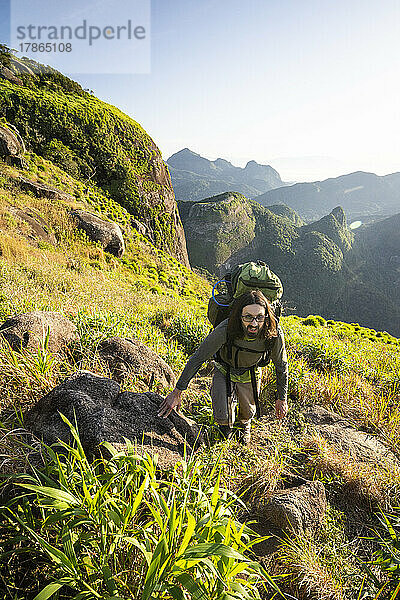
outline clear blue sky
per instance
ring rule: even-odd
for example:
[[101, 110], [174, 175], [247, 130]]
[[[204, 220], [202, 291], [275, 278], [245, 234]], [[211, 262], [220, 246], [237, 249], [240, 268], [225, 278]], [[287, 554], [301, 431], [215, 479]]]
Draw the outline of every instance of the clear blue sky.
[[119, 107], [138, 121], [152, 136], [166, 158], [183, 147], [188, 147], [208, 158], [224, 157], [241, 166], [251, 159], [276, 166], [285, 180], [314, 180], [357, 170], [367, 170], [382, 174], [400, 170], [400, 2], [395, 0], [191, 0], [152, 0], [151, 39], [151, 73], [144, 75], [83, 75], [74, 77], [85, 87], [92, 88], [97, 96]]

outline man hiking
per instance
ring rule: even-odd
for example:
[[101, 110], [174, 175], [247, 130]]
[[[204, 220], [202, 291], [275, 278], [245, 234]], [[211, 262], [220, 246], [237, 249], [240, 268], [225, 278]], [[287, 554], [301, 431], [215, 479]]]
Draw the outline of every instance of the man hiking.
[[180, 408], [182, 393], [205, 361], [214, 356], [215, 364], [211, 390], [214, 419], [219, 426], [222, 436], [227, 439], [232, 435], [235, 418], [235, 400], [239, 405], [238, 418], [243, 428], [242, 441], [246, 446], [250, 441], [251, 422], [257, 411], [258, 397], [260, 386], [259, 365], [264, 366], [271, 359], [274, 364], [276, 372], [277, 392], [275, 411], [278, 419], [284, 418], [287, 413], [288, 366], [283, 333], [277, 322], [270, 303], [258, 289], [245, 293], [234, 300], [229, 317], [220, 323], [206, 338], [193, 355], [189, 359], [174, 389], [163, 401], [159, 410], [159, 416], [167, 417], [175, 407]]

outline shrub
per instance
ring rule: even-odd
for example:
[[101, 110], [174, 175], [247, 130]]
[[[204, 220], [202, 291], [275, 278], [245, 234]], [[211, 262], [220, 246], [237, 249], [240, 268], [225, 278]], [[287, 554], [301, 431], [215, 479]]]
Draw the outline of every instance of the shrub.
[[[82, 162], [79, 158], [70, 148], [66, 146], [58, 139], [53, 139], [45, 145], [43, 149], [43, 154], [45, 158], [55, 163], [56, 164], [69, 174], [76, 178], [81, 177], [81, 167], [84, 173], [88, 174], [84, 167], [82, 167]], [[43, 169], [43, 165], [38, 165], [39, 169]]]
[[[391, 600], [397, 598], [400, 590], [400, 509], [395, 507], [393, 515], [386, 515], [382, 513], [378, 515], [379, 527], [372, 530], [373, 535], [370, 539], [378, 545], [378, 549], [374, 552], [372, 560], [364, 564], [367, 575], [364, 581], [358, 597], [361, 598], [361, 594], [369, 588], [373, 589], [375, 598], [380, 597], [383, 591], [386, 594], [381, 596], [389, 599], [389, 593]], [[374, 570], [379, 569], [385, 580], [382, 582], [370, 567], [371, 565]]]
[[310, 315], [302, 321], [302, 324], [305, 325], [309, 326], [318, 327], [321, 325], [317, 317], [312, 315]]
[[173, 314], [173, 311], [160, 311], [154, 315], [152, 322], [162, 329], [167, 337], [175, 339], [184, 349], [187, 354], [192, 354], [208, 334], [210, 330], [210, 325], [196, 314]]
[[328, 340], [314, 340], [312, 341], [308, 341], [300, 345], [297, 349], [297, 353], [305, 358], [306, 361], [311, 368], [323, 371], [329, 371], [337, 373], [342, 373], [346, 371], [348, 367], [348, 359], [347, 355], [340, 351], [341, 350]]
[[6, 45], [2, 44], [0, 44], [0, 58], [1, 62], [7, 67], [10, 68], [11, 66], [11, 59], [12, 55], [11, 51]]

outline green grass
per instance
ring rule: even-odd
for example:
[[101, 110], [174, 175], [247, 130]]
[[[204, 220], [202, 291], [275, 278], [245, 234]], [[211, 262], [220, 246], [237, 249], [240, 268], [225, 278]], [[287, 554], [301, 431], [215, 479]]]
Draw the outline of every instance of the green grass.
[[[110, 458], [101, 458], [92, 463], [88, 462], [75, 429], [70, 425], [75, 441], [74, 448], [62, 443], [58, 453], [49, 448], [45, 449], [46, 471], [15, 478], [15, 485], [23, 492], [6, 507], [0, 530], [1, 534], [8, 537], [8, 551], [2, 555], [2, 563], [12, 560], [16, 552], [29, 554], [40, 566], [42, 575], [36, 600], [57, 596], [64, 598], [63, 590], [69, 590], [67, 597], [77, 599], [89, 598], [130, 600], [137, 599], [173, 598], [177, 600], [205, 598], [212, 600], [239, 596], [245, 600], [260, 599], [258, 589], [268, 586], [279, 592], [278, 588], [266, 571], [249, 554], [251, 546], [260, 538], [238, 521], [235, 513], [240, 505], [239, 499], [221, 486], [218, 461], [206, 465], [193, 458], [178, 464], [168, 478], [158, 476], [154, 457], [137, 455], [134, 445], [128, 444], [126, 452], [118, 452], [107, 442], [102, 449]], [[16, 581], [9, 593], [19, 591]]]

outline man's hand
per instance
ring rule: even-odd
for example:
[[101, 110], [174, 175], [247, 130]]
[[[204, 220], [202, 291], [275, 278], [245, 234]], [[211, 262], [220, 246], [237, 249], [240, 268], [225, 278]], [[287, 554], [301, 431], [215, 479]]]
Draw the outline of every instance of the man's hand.
[[281, 420], [285, 417], [288, 411], [288, 404], [286, 399], [282, 400], [278, 398], [276, 400], [275, 407], [276, 417]]
[[179, 412], [179, 410], [181, 403], [181, 399], [182, 391], [174, 387], [174, 390], [168, 394], [161, 404], [158, 412], [158, 416], [165, 418], [169, 416], [169, 415], [176, 406]]

